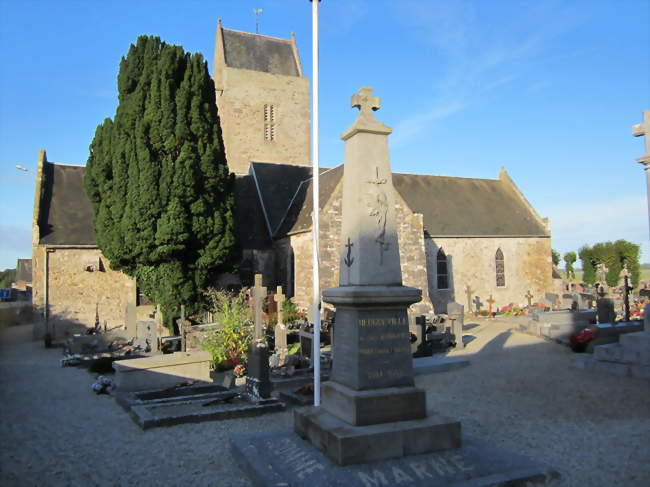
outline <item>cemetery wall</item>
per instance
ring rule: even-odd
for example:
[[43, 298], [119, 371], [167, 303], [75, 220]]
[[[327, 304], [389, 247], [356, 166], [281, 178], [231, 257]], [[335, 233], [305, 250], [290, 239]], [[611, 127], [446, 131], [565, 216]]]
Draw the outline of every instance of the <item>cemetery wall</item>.
[[[240, 174], [248, 173], [250, 161], [271, 162], [306, 166], [310, 164], [310, 146], [309, 79], [302, 77], [277, 75], [261, 72], [223, 67], [218, 71], [223, 80], [224, 91], [217, 93], [217, 102], [229, 168], [233, 172]], [[265, 134], [264, 105], [274, 105], [273, 140], [267, 140]]]
[[[494, 300], [493, 310], [509, 304], [523, 305], [527, 303], [525, 296], [529, 290], [533, 295], [533, 301], [538, 300], [553, 289], [551, 253], [551, 239], [546, 237], [485, 237], [479, 238], [461, 237], [457, 238], [441, 237], [426, 238], [426, 250], [430, 295], [437, 312], [446, 312], [446, 306], [449, 301], [455, 301], [467, 306], [467, 297], [464, 290], [468, 284], [473, 291], [472, 298], [479, 296], [484, 305], [482, 309], [488, 309], [487, 300], [491, 294]], [[450, 279], [448, 290], [437, 290], [436, 258], [438, 250], [442, 247], [447, 257]], [[505, 287], [496, 287], [496, 266], [495, 255], [498, 248], [504, 253]]]
[[[429, 297], [423, 221], [422, 215], [413, 213], [396, 191], [395, 205], [403, 284], [421, 289], [423, 294], [423, 300], [410, 308], [416, 314], [434, 313], [433, 306]], [[342, 183], [339, 184], [321, 211], [320, 228], [320, 278], [321, 290], [338, 286], [339, 280], [342, 209]], [[311, 231], [290, 236], [290, 246], [294, 255], [294, 304], [304, 308], [308, 307], [311, 301], [312, 289], [312, 242]]]
[[[47, 282], [49, 323], [55, 327], [57, 337], [81, 331], [95, 325], [95, 316], [97, 311], [102, 327], [106, 321], [108, 328], [123, 325], [127, 302], [135, 302], [136, 287], [135, 281], [121, 272], [111, 269], [108, 261], [101, 253], [100, 249], [76, 248], [50, 248], [48, 259]], [[33, 251], [33, 303], [35, 310], [42, 310], [44, 303], [45, 246], [34, 246]]]

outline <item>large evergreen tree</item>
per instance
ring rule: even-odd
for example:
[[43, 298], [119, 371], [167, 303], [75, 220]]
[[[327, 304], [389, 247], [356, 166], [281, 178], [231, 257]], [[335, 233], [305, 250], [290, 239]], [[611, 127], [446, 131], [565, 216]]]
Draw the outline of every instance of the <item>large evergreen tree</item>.
[[84, 183], [94, 211], [94, 224], [98, 245], [113, 267], [135, 277], [141, 290], [172, 316], [182, 303], [194, 309], [201, 300], [201, 293], [218, 273], [231, 270], [238, 259], [239, 251], [234, 232], [234, 180], [227, 167], [215, 99], [214, 86], [202, 55], [185, 53], [181, 46], [167, 45], [157, 37], [141, 36], [121, 61], [118, 79], [119, 104], [113, 119], [107, 118], [97, 129], [91, 145]]

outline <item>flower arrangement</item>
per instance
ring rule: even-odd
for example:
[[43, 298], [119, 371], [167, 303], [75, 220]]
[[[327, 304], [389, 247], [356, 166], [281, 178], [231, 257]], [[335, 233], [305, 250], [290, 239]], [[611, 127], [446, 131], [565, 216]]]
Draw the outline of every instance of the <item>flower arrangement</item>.
[[244, 365], [243, 364], [239, 364], [234, 367], [233, 372], [236, 378], [237, 377], [244, 377], [246, 374], [246, 369]]

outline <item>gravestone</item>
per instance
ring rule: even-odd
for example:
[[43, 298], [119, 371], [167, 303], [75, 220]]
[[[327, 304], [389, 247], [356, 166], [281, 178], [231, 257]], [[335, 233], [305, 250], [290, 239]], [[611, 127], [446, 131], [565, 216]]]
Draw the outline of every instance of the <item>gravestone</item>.
[[274, 300], [277, 304], [277, 323], [274, 330], [275, 353], [278, 357], [280, 366], [284, 365], [285, 360], [288, 353], [287, 334], [287, 329], [284, 322], [283, 309], [282, 311], [283, 304], [286, 298], [282, 291], [282, 287], [277, 285], [276, 293], [274, 296]]
[[146, 352], [158, 352], [158, 331], [157, 323], [153, 321], [138, 321], [136, 325], [136, 338], [134, 344]]
[[455, 336], [456, 346], [457, 349], [463, 349], [464, 347], [463, 339], [464, 313], [464, 306], [458, 303], [454, 302], [449, 302], [447, 306], [447, 313], [449, 318], [452, 322], [452, 332]]
[[269, 366], [269, 350], [264, 338], [264, 331], [262, 318], [264, 301], [267, 295], [267, 288], [262, 285], [262, 274], [255, 274], [255, 285], [252, 290], [252, 297], [254, 309], [254, 336], [248, 350], [246, 386], [246, 393], [252, 400], [261, 398], [265, 399], [270, 397], [272, 386], [270, 381]]
[[477, 317], [481, 311], [481, 309], [483, 305], [479, 296], [475, 296], [473, 302], [475, 309], [475, 311], [474, 312]]
[[467, 298], [467, 305], [468, 313], [471, 313], [472, 307], [472, 296], [474, 292], [473, 288], [472, 290], [471, 288], [469, 284], [468, 284], [465, 289], [465, 293]]
[[595, 294], [582, 292], [583, 293], [579, 293], [580, 296], [583, 304], [587, 309], [590, 309], [594, 307], [594, 301], [596, 300], [594, 295]]
[[288, 432], [232, 437], [234, 456], [256, 485], [276, 486], [307, 485], [311, 487], [340, 486], [353, 487], [458, 485], [524, 485], [552, 479], [558, 474], [548, 467], [466, 436], [461, 439], [460, 422], [434, 412], [427, 415], [425, 391], [415, 387], [409, 341], [407, 307], [421, 300], [421, 290], [402, 285], [393, 185], [390, 169], [387, 136], [392, 130], [375, 119], [371, 111], [379, 108], [379, 99], [372, 96], [372, 88], [364, 88], [352, 98], [352, 105], [361, 109], [357, 121], [342, 135], [345, 145], [339, 287], [325, 289], [322, 300], [336, 307], [334, 358], [329, 382], [322, 383], [322, 405], [297, 409], [294, 413], [294, 431], [303, 441]]
[[135, 303], [128, 303], [125, 310], [125, 323], [126, 335], [132, 338], [136, 336], [137, 330], [137, 311]]
[[371, 88], [362, 88], [360, 92], [352, 97], [352, 105], [361, 109], [358, 118], [342, 137], [345, 142], [345, 165], [343, 180], [343, 208], [339, 287], [323, 291], [323, 300], [337, 308], [331, 380], [322, 384], [322, 406], [296, 410], [294, 417], [295, 431], [340, 466], [458, 447], [461, 442], [459, 422], [437, 414], [427, 416], [425, 391], [415, 387], [409, 339], [407, 307], [421, 300], [421, 290], [402, 285], [393, 188], [388, 152], [387, 136], [392, 130], [375, 119], [372, 110], [379, 108], [379, 100], [371, 95]]
[[528, 308], [531, 308], [531, 305], [533, 296], [530, 291], [531, 290], [528, 290], [526, 295], [525, 296], [526, 300], [527, 298]]
[[493, 305], [495, 301], [492, 296], [491, 294], [488, 299], [486, 301], [488, 304], [488, 310], [489, 316], [492, 316], [492, 305]]
[[597, 317], [598, 323], [614, 323], [616, 316], [614, 300], [610, 298], [605, 297], [601, 297], [596, 301]]

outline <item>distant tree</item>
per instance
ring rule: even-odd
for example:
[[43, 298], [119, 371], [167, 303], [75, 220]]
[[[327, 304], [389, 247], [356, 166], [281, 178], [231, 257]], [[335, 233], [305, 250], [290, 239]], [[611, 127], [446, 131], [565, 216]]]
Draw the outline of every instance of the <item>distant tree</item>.
[[583, 279], [586, 284], [594, 284], [597, 279], [596, 270], [599, 265], [603, 265], [607, 270], [605, 280], [608, 286], [613, 287], [618, 285], [620, 280], [621, 272], [625, 266], [629, 270], [631, 286], [637, 287], [640, 279], [640, 246], [624, 240], [619, 240], [615, 242], [604, 242], [595, 244], [594, 247], [584, 246], [579, 250], [579, 255], [583, 265]]
[[559, 252], [554, 249], [552, 249], [552, 261], [554, 266], [559, 266], [560, 262], [560, 256]]
[[94, 211], [94, 224], [98, 245], [114, 267], [137, 279], [138, 286], [148, 297], [161, 306], [170, 319], [184, 303], [190, 312], [202, 301], [202, 293], [219, 273], [232, 270], [238, 259], [239, 251], [234, 232], [234, 180], [227, 167], [215, 99], [214, 86], [202, 55], [185, 53], [182, 47], [166, 44], [157, 37], [141, 36], [121, 61], [118, 77], [118, 106], [113, 119], [107, 118], [97, 129], [91, 145], [84, 183]]
[[5, 269], [4, 271], [0, 271], [0, 288], [10, 288], [15, 281], [16, 269]]
[[565, 268], [566, 277], [570, 280], [575, 279], [575, 271], [573, 265], [577, 259], [577, 256], [575, 252], [568, 252], [564, 254]]

